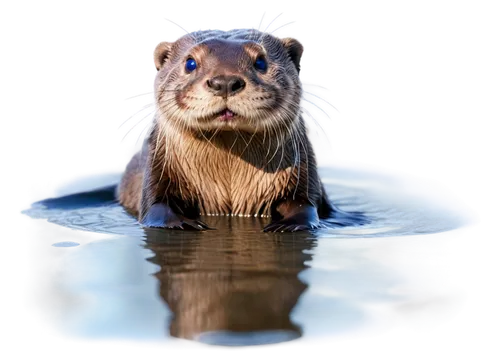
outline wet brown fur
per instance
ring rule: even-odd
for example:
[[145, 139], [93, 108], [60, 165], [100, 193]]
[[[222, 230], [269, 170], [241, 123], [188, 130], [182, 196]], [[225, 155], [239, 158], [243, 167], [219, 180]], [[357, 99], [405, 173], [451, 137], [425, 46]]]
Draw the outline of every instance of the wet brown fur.
[[[171, 44], [162, 42], [155, 51], [155, 63], [159, 71], [155, 83], [155, 92], [158, 109], [151, 132], [142, 150], [133, 157], [126, 170], [118, 189], [118, 197], [121, 204], [147, 226], [206, 228], [198, 219], [200, 215], [270, 216], [275, 224], [270, 231], [288, 231], [313, 229], [319, 226], [319, 217], [327, 217], [332, 210], [318, 175], [314, 155], [300, 111], [301, 86], [298, 76], [302, 46], [294, 39], [281, 39], [253, 30], [234, 30], [229, 32], [207, 31], [190, 34]], [[225, 75], [237, 74], [245, 79], [246, 85], [242, 92], [231, 96], [211, 96], [204, 85], [206, 80], [220, 74]], [[228, 108], [238, 114], [238, 119], [230, 123], [215, 122], [214, 114], [224, 108]], [[200, 68], [195, 74], [185, 74], [183, 66], [186, 56], [195, 58]], [[265, 74], [254, 71], [252, 65], [257, 56], [265, 56], [269, 66]], [[155, 205], [161, 205], [159, 217], [165, 217], [165, 225], [152, 224], [149, 211]]]

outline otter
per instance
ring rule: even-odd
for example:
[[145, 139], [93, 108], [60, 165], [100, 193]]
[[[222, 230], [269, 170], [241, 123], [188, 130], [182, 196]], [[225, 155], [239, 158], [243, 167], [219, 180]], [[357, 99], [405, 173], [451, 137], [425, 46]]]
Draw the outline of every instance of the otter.
[[318, 174], [314, 152], [308, 137], [301, 109], [302, 88], [299, 76], [303, 46], [294, 38], [278, 38], [270, 34], [252, 29], [239, 29], [228, 31], [211, 30], [188, 33], [173, 43], [163, 42], [155, 48], [154, 57], [157, 73], [154, 84], [156, 112], [151, 129], [141, 151], [131, 159], [117, 189], [118, 200], [129, 213], [137, 217], [144, 227], [205, 230], [211, 228], [200, 219], [204, 215], [261, 216], [270, 217], [270, 223], [263, 230], [267, 232], [288, 232], [318, 229], [322, 226], [320, 219], [331, 217], [335, 208], [330, 202]]

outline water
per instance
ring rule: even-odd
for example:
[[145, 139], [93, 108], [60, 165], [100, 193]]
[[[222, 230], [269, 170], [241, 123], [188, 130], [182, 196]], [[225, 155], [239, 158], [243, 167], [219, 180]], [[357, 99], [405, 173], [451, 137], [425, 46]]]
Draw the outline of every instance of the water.
[[24, 213], [72, 229], [108, 234], [105, 239], [95, 240], [85, 244], [64, 240], [53, 245], [61, 250], [68, 250], [59, 272], [54, 278], [55, 294], [63, 308], [59, 320], [63, 330], [80, 336], [143, 339], [166, 339], [176, 337], [199, 341], [208, 344], [235, 346], [277, 343], [296, 339], [302, 336], [340, 333], [361, 327], [368, 321], [361, 304], [373, 302], [396, 301], [403, 298], [393, 291], [400, 278], [365, 257], [362, 252], [367, 239], [385, 237], [435, 233], [460, 227], [464, 220], [452, 211], [439, 208], [427, 198], [416, 198], [397, 190], [396, 181], [371, 175], [329, 169], [322, 171], [322, 177], [331, 199], [341, 210], [361, 212], [370, 221], [366, 224], [325, 229], [316, 232], [278, 234], [261, 232], [268, 219], [231, 217], [206, 217], [202, 219], [210, 226], [218, 229], [201, 232], [144, 229], [114, 201], [112, 187], [41, 201]]

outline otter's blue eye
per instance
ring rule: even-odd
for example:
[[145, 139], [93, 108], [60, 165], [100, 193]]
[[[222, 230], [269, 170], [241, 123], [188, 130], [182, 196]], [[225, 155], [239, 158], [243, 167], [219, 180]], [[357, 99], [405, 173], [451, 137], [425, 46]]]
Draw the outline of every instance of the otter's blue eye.
[[267, 70], [267, 63], [266, 59], [262, 56], [261, 56], [257, 58], [254, 64], [254, 67], [258, 70], [264, 72]]
[[197, 68], [197, 64], [195, 60], [191, 58], [188, 58], [186, 61], [185, 67], [187, 72], [191, 72], [195, 70]]

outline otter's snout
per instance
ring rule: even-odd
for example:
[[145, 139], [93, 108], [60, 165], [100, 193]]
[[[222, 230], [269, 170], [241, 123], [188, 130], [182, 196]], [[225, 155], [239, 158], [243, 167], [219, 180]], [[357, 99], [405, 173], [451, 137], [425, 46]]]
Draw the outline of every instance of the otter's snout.
[[232, 76], [219, 75], [207, 80], [207, 87], [214, 95], [218, 96], [227, 97], [232, 96], [240, 92], [246, 87], [246, 83], [242, 77], [231, 75]]

